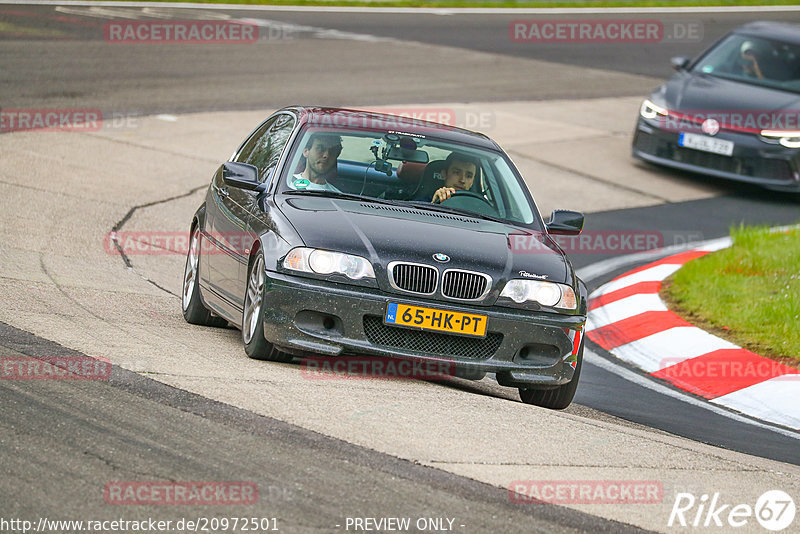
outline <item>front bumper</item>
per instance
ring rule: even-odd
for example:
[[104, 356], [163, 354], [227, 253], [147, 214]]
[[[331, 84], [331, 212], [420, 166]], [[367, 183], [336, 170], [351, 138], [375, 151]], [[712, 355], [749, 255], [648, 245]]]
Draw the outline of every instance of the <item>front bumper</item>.
[[[507, 308], [453, 305], [387, 294], [377, 289], [333, 283], [267, 271], [267, 288], [265, 292], [264, 337], [281, 349], [298, 356], [323, 355], [373, 355], [441, 363], [469, 372], [494, 372], [500, 385], [516, 387], [535, 386], [559, 386], [572, 380], [585, 320], [583, 315], [560, 315]], [[472, 338], [451, 334], [415, 330], [383, 324], [383, 318], [388, 301], [397, 303], [431, 307], [457, 312], [485, 314], [489, 317], [486, 338]]]
[[756, 184], [769, 189], [788, 192], [800, 192], [800, 172], [798, 172], [798, 159], [800, 151], [787, 148], [777, 144], [767, 144], [752, 134], [725, 131], [721, 131], [716, 137], [734, 142], [734, 153], [730, 156], [720, 155], [678, 146], [679, 132], [660, 130], [657, 122], [638, 117], [632, 145], [633, 156], [646, 161], [683, 170], [727, 179]]

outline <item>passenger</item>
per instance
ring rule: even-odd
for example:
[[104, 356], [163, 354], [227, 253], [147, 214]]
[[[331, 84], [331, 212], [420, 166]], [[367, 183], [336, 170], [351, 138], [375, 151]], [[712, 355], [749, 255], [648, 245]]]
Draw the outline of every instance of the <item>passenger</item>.
[[340, 192], [329, 180], [336, 177], [338, 157], [342, 150], [342, 144], [341, 137], [335, 134], [313, 133], [310, 137], [302, 153], [305, 160], [305, 167], [303, 171], [294, 175], [293, 188], [303, 190], [327, 190]]
[[479, 167], [479, 163], [477, 159], [467, 155], [453, 152], [446, 158], [444, 166], [441, 171], [441, 176], [445, 183], [444, 186], [435, 191], [431, 202], [441, 202], [449, 198], [457, 191], [467, 191], [471, 189]]

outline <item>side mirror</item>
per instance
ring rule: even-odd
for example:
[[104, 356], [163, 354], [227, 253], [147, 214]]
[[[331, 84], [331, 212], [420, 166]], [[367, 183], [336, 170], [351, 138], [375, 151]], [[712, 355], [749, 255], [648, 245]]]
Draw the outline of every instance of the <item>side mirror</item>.
[[571, 235], [577, 235], [581, 233], [584, 223], [585, 216], [580, 212], [565, 210], [554, 210], [551, 215], [550, 219], [546, 224], [547, 231], [552, 234]]
[[258, 170], [254, 165], [232, 162], [227, 162], [222, 165], [222, 176], [223, 182], [227, 185], [245, 190], [258, 191], [262, 191], [265, 185], [258, 181]]
[[681, 56], [673, 57], [670, 61], [673, 68], [678, 71], [685, 70], [688, 66], [690, 62], [690, 58]]

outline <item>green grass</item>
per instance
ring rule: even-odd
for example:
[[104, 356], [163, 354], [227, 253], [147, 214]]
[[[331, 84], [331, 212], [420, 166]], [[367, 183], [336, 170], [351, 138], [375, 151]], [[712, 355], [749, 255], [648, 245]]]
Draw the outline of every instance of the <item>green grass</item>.
[[800, 362], [800, 229], [772, 232], [766, 227], [740, 227], [730, 230], [735, 243], [732, 247], [713, 253], [689, 262], [675, 274], [661, 292], [671, 309], [691, 322], [754, 352], [797, 367]]
[[544, 8], [557, 7], [561, 8], [586, 7], [598, 8], [615, 7], [662, 7], [703, 6], [752, 6], [775, 5], [795, 5], [798, 0], [775, 0], [768, 2], [756, 0], [705, 0], [689, 1], [649, 0], [581, 0], [572, 1], [500, 0], [387, 0], [148, 0], [164, 2], [205, 3], [228, 4], [295, 6], [357, 6], [392, 7], [427, 7], [436, 8], [469, 7], [518, 8]]

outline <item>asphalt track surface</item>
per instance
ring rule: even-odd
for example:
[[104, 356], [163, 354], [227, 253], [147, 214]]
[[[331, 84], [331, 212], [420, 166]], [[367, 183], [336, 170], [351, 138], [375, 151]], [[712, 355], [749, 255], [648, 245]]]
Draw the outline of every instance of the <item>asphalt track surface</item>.
[[[691, 56], [710, 45], [730, 30], [754, 19], [800, 21], [800, 13], [728, 14], [713, 17], [694, 13], [626, 14], [622, 13], [581, 15], [506, 14], [489, 16], [482, 14], [445, 13], [422, 17], [414, 14], [378, 15], [360, 15], [328, 13], [301, 14], [270, 13], [267, 18], [291, 23], [325, 27], [347, 32], [375, 35], [400, 41], [407, 40], [516, 57], [651, 76], [664, 77], [671, 73], [669, 59], [675, 56]], [[624, 43], [606, 43], [590, 45], [583, 43], [529, 43], [512, 40], [509, 27], [515, 21], [576, 21], [590, 19], [629, 21], [656, 21], [664, 27], [661, 42], [632, 45]], [[530, 98], [537, 99], [536, 90], [531, 86]]]
[[[188, 10], [160, 9], [177, 19], [199, 17], [247, 19], [261, 23], [260, 40], [275, 45], [265, 52], [263, 47], [231, 44], [216, 46], [125, 45], [104, 42], [104, 27], [109, 21], [149, 19], [128, 15], [137, 9], [103, 8], [112, 16], [89, 15], [89, 7], [16, 6], [0, 4], [0, 19], [8, 25], [0, 35], [0, 92], [5, 107], [87, 105], [111, 113], [160, 113], [280, 107], [288, 102], [336, 105], [353, 101], [353, 84], [358, 85], [358, 101], [364, 105], [429, 102], [518, 100], [643, 95], [671, 73], [669, 59], [674, 56], [694, 56], [736, 25], [756, 19], [800, 20], [800, 12], [712, 14], [590, 15], [598, 19], [657, 21], [665, 27], [663, 43], [518, 43], [509, 38], [509, 24], [515, 20], [564, 20], [577, 16], [503, 15], [318, 13], [306, 12], [213, 10], [201, 8], [191, 17]], [[618, 78], [607, 83], [577, 77], [564, 79], [549, 67], [556, 64], [628, 73], [632, 79], [621, 85]], [[539, 62], [538, 67], [522, 70], [502, 58], [522, 58]], [[465, 51], [460, 62], [441, 55], [442, 47]], [[326, 44], [325, 54], [314, 47], [317, 38], [340, 39]], [[669, 39], [666, 34], [679, 31], [691, 36], [681, 39]], [[61, 45], [56, 52], [51, 49], [54, 39]], [[378, 48], [378, 42], [392, 45]]]
[[[6, 384], [0, 389], [0, 443], [3, 447], [2, 517], [37, 518], [46, 510], [50, 519], [74, 517], [96, 520], [118, 520], [121, 511], [105, 504], [96, 480], [247, 480], [259, 484], [259, 506], [236, 506], [235, 516], [277, 519], [278, 530], [286, 532], [330, 532], [342, 530], [347, 517], [417, 517], [458, 519], [453, 529], [466, 532], [634, 532], [640, 529], [547, 504], [517, 505], [508, 501], [507, 491], [379, 453], [172, 388], [115, 366], [110, 380], [98, 388], [97, 384], [69, 381], [44, 381], [20, 385]], [[5, 354], [54, 355], [70, 356], [78, 354], [0, 323]], [[176, 522], [187, 516], [185, 507], [139, 506], [131, 520], [155, 517]], [[231, 517], [217, 506], [196, 506], [189, 517]]]
[[[147, 114], [278, 107], [296, 99], [334, 105], [357, 98], [367, 104], [461, 100], [506, 100], [639, 95], [653, 87], [654, 78], [668, 76], [668, 57], [693, 53], [753, 15], [674, 15], [676, 22], [702, 22], [703, 41], [644, 47], [611, 44], [596, 48], [572, 45], [519, 45], [508, 41], [509, 16], [439, 16], [269, 13], [240, 15], [294, 24], [279, 53], [260, 55], [245, 47], [230, 46], [201, 51], [182, 47], [112, 48], [102, 41], [102, 19], [53, 12], [52, 7], [0, 6], [0, 20], [27, 29], [27, 39], [4, 31], [0, 36], [0, 91], [2, 107], [91, 106], [111, 112]], [[504, 490], [427, 467], [417, 465], [177, 390], [116, 367], [111, 381], [100, 390], [69, 382], [35, 384], [24, 388], [6, 383], [0, 388], [2, 417], [3, 515], [34, 516], [46, 509], [67, 517], [74, 509], [101, 519], [110, 513], [100, 501], [87, 507], [82, 496], [97, 490], [93, 482], [168, 473], [174, 480], [239, 479], [258, 473], [261, 492], [282, 488], [269, 498], [288, 524], [303, 530], [332, 530], [347, 515], [456, 516], [471, 531], [621, 531], [629, 527], [556, 506], [510, 507]], [[643, 388], [601, 368], [587, 363], [572, 413], [613, 420], [617, 418], [733, 450], [799, 465], [800, 451], [795, 438], [734, 421]], [[586, 229], [627, 230], [645, 227], [706, 239], [727, 235], [730, 225], [740, 222], [774, 224], [796, 223], [798, 207], [780, 195], [732, 184], [721, 197], [591, 214]], [[627, 86], [566, 84], [564, 80], [487, 61], [486, 69], [471, 69], [469, 63], [482, 55], [536, 59], [543, 70], [553, 63], [630, 73]], [[0, 326], [4, 355], [70, 352], [12, 327]], [[391, 39], [397, 42], [378, 57], [369, 55], [370, 40], [343, 40], [319, 51], [314, 35], [320, 28]], [[425, 57], [425, 47], [406, 44], [404, 40], [471, 51], [463, 64], [442, 64]], [[610, 256], [577, 256], [572, 260], [579, 269]], [[591, 281], [593, 288], [619, 273], [622, 267]], [[46, 428], [53, 438], [45, 444], [37, 438]], [[781, 14], [779, 18], [800, 20], [798, 14]], [[159, 519], [173, 517], [158, 509]], [[299, 61], [304, 69], [288, 68]]]

